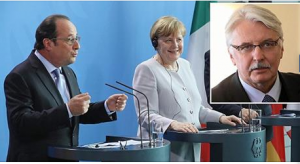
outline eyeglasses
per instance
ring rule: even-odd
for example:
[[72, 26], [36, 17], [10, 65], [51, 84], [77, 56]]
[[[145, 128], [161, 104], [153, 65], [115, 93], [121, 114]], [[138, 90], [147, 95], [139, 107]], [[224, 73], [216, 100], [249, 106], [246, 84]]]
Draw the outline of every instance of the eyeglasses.
[[53, 38], [50, 40], [62, 40], [66, 42], [67, 42], [68, 45], [73, 46], [75, 42], [75, 41], [79, 42], [81, 38], [80, 36], [76, 36], [75, 38], [71, 36], [67, 38]]
[[273, 41], [268, 40], [264, 41], [261, 43], [257, 45], [249, 44], [243, 44], [238, 46], [236, 45], [229, 45], [231, 46], [241, 53], [243, 54], [247, 54], [252, 52], [257, 46], [263, 51], [265, 52], [272, 51], [278, 44], [279, 39], [281, 39], [281, 38], [280, 36], [277, 40]]

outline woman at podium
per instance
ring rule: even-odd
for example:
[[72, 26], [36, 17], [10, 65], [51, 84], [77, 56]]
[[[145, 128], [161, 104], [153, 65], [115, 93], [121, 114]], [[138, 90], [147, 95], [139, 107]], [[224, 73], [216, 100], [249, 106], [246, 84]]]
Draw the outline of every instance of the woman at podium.
[[[212, 122], [218, 122], [235, 126], [236, 124], [242, 122], [235, 116], [226, 116], [219, 112], [206, 108], [200, 104], [202, 100], [197, 87], [195, 78], [188, 61], [180, 57], [183, 52], [184, 42], [184, 37], [186, 33], [186, 29], [183, 23], [176, 18], [171, 16], [165, 16], [158, 19], [153, 25], [150, 32], [150, 37], [152, 45], [157, 53], [149, 59], [139, 64], [136, 68], [133, 80], [133, 88], [144, 93], [146, 97], [137, 92], [135, 92], [140, 103], [141, 114], [140, 116], [141, 126], [143, 137], [147, 138], [149, 129], [148, 114], [148, 109], [150, 114], [150, 122], [154, 121], [162, 124], [163, 133], [167, 130], [173, 130], [188, 133], [197, 133], [201, 123]], [[200, 143], [176, 142], [171, 142], [171, 161], [200, 161]], [[137, 100], [135, 100], [136, 113], [139, 116]], [[149, 110], [147, 106], [147, 105], [146, 96], [149, 101]], [[138, 135], [140, 135], [140, 131], [138, 129]]]

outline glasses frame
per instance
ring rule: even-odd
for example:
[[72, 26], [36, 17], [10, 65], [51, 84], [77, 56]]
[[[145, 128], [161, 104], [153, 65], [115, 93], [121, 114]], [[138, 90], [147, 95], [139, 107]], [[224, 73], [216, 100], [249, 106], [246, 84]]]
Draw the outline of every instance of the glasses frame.
[[[238, 51], [242, 53], [243, 49], [241, 49], [245, 46], [251, 46], [251, 51], [248, 52], [251, 52], [257, 47], [259, 47], [263, 52], [263, 48], [261, 48], [265, 45], [263, 44], [270, 43], [274, 43], [274, 46], [271, 47], [275, 47], [278, 46], [278, 42], [281, 38], [280, 36], [277, 40], [271, 41], [264, 41], [261, 43], [257, 45], [252, 44], [246, 45], [242, 45], [236, 46], [238, 45], [231, 45], [233, 44], [229, 45], [234, 48]], [[247, 52], [243, 52], [246, 53], [247, 53]]]
[[77, 37], [68, 36], [70, 37], [64, 38], [52, 38], [49, 40], [61, 40], [65, 41], [68, 45], [73, 46], [75, 43], [75, 41], [80, 42], [81, 37], [77, 35], [75, 36]]

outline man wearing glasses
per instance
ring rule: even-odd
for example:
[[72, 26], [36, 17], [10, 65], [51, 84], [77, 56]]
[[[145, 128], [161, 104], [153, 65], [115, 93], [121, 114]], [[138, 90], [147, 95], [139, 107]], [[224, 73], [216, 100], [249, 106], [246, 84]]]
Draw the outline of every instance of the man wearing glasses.
[[228, 50], [232, 62], [237, 68], [237, 72], [229, 76], [212, 89], [212, 94], [211, 96], [212, 102], [300, 102], [300, 75], [289, 73], [284, 73], [277, 71], [284, 51], [283, 42], [283, 33], [280, 21], [272, 12], [264, 8], [254, 5], [246, 5], [236, 11], [235, 11], [228, 21], [225, 30]]
[[111, 96], [105, 101], [94, 103], [90, 103], [91, 96], [87, 93], [81, 93], [77, 81], [75, 74], [68, 65], [75, 62], [80, 46], [79, 42], [80, 38], [77, 34], [76, 26], [65, 15], [51, 15], [44, 20], [39, 26], [36, 31], [36, 41], [34, 49], [26, 60], [14, 68], [7, 76], [4, 83], [7, 111], [7, 117], [10, 135], [7, 161], [55, 161], [59, 159], [52, 159], [47, 156], [47, 149], [49, 145], [60, 146], [78, 146], [78, 141], [79, 123], [98, 123], [116, 120], [116, 111], [121, 111], [125, 108], [127, 96], [122, 94], [115, 94]]

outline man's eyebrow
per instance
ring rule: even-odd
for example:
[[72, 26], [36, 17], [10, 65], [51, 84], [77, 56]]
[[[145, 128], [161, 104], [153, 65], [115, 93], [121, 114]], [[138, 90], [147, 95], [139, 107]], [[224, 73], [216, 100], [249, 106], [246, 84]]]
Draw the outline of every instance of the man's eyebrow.
[[[259, 43], [262, 43], [270, 41], [274, 41], [274, 39], [272, 38], [268, 38], [264, 40]], [[249, 45], [253, 45], [253, 43], [247, 42], [244, 42], [238, 46]]]
[[239, 44], [239, 46], [248, 45], [252, 45], [252, 43], [248, 42], [244, 42], [241, 44]]
[[276, 41], [272, 38], [267, 38], [269, 39], [265, 39], [264, 41], [261, 42], [272, 41]]

